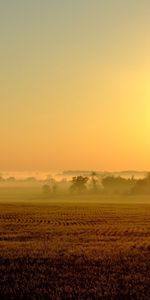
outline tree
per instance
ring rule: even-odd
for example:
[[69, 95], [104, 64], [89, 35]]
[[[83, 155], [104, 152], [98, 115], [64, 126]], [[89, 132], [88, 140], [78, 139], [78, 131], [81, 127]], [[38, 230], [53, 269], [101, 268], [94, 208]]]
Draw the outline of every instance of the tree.
[[150, 194], [150, 172], [148, 172], [146, 177], [141, 179], [136, 180], [135, 186], [134, 187], [132, 191], [133, 193], [138, 194]]
[[104, 190], [104, 192], [114, 194], [129, 194], [132, 190], [135, 184], [135, 180], [132, 178], [130, 179], [129, 177], [128, 179], [118, 176], [119, 177], [111, 176], [107, 176], [102, 179], [102, 183]]
[[6, 181], [5, 180], [0, 174], [0, 182]]
[[86, 184], [89, 179], [88, 177], [78, 176], [72, 178], [72, 183], [71, 190], [74, 191], [81, 193], [85, 191], [86, 189]]
[[91, 182], [92, 190], [93, 192], [97, 192], [98, 188], [98, 180], [97, 173], [93, 171], [90, 176], [91, 178]]
[[45, 196], [48, 196], [50, 193], [50, 186], [48, 184], [44, 184], [46, 185], [43, 185], [42, 190]]

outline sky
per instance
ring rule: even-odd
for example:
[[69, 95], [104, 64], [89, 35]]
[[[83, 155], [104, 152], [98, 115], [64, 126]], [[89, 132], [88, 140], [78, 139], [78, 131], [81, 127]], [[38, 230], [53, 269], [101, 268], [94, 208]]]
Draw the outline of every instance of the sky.
[[0, 1], [0, 169], [12, 171], [35, 170], [60, 170], [69, 169], [102, 170], [150, 170], [150, 71], [150, 0], [75, 0], [28, 0], [24, 1], [16, 0]]

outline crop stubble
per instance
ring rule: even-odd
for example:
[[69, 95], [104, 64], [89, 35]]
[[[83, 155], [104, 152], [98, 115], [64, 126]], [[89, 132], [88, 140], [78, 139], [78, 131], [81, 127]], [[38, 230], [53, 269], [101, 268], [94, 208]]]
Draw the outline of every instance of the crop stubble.
[[[91, 204], [60, 203], [38, 204], [29, 203], [31, 204], [0, 204], [0, 249], [1, 271], [0, 279], [2, 283], [2, 270], [5, 274], [5, 280], [1, 286], [0, 293], [1, 297], [13, 295], [18, 292], [14, 284], [10, 292], [8, 288], [10, 277], [13, 282], [17, 279], [20, 283], [19, 292], [28, 299], [37, 299], [42, 295], [52, 296], [52, 299], [87, 299], [120, 299], [149, 299], [150, 291], [150, 204], [118, 204]], [[21, 287], [21, 277], [24, 282], [28, 281], [29, 289]], [[19, 271], [18, 266], [22, 262], [24, 270]], [[34, 292], [31, 296], [30, 290], [33, 288]], [[44, 288], [42, 288], [41, 282], [44, 282]], [[28, 267], [32, 273], [28, 273]], [[37, 289], [40, 290], [37, 294]]]

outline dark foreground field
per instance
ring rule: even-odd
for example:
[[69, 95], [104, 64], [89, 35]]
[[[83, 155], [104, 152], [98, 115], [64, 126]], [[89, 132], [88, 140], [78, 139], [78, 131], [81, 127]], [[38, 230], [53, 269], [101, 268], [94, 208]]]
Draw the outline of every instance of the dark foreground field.
[[15, 204], [11, 203], [4, 204], [0, 203], [0, 299], [87, 299], [101, 299], [105, 300], [118, 299], [129, 299], [150, 300], [150, 206], [148, 202], [144, 204], [139, 203], [137, 204], [132, 202], [127, 204], [113, 203], [81, 204], [77, 203], [67, 204], [58, 202], [54, 204]]

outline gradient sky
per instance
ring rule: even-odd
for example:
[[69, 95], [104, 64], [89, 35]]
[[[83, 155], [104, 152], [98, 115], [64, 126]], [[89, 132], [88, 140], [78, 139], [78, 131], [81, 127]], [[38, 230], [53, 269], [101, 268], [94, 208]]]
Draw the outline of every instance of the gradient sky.
[[74, 169], [111, 170], [136, 169], [150, 170], [150, 0], [144, 0], [49, 0], [5, 0], [0, 2], [0, 170], [51, 170]]

